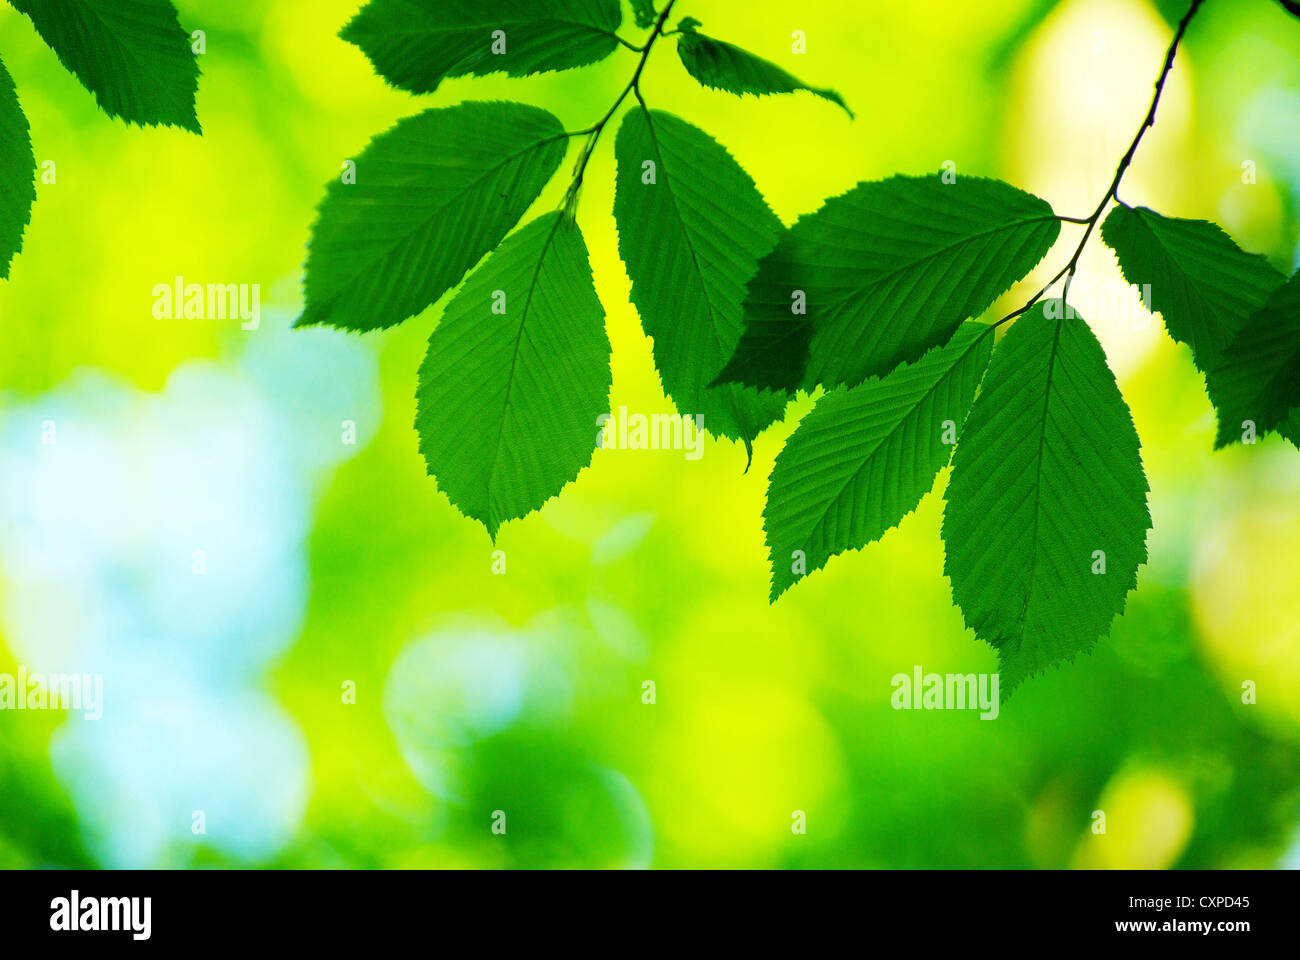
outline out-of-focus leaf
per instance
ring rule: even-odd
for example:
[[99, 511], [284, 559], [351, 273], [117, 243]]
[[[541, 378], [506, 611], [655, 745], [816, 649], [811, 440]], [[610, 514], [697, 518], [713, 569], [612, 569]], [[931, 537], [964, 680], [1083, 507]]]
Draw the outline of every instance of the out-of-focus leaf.
[[654, 0], [630, 0], [636, 26], [642, 29], [650, 27], [655, 21], [658, 15], [654, 6]]

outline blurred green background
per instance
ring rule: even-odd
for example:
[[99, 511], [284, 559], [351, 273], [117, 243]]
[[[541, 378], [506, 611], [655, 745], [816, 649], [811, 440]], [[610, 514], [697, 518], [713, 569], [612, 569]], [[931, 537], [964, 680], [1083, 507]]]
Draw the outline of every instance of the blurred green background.
[[[517, 99], [552, 109], [571, 130], [591, 125], [612, 102], [636, 63], [624, 48], [594, 68], [527, 79], [454, 80], [422, 99], [386, 88], [357, 49], [336, 38], [360, 0], [178, 1], [183, 27], [207, 32], [198, 102], [204, 137], [108, 120], [17, 13], [0, 6], [0, 48], [31, 122], [37, 162], [55, 161], [0, 305], [0, 671], [99, 672], [106, 678], [103, 720], [55, 712], [0, 712], [0, 866], [541, 867], [1300, 867], [1300, 452], [1276, 440], [1212, 454], [1214, 417], [1189, 356], [1154, 323], [1090, 312], [1134, 412], [1152, 490], [1150, 556], [1125, 615], [1093, 655], [1025, 684], [990, 723], [971, 712], [892, 711], [890, 678], [901, 671], [992, 672], [995, 655], [964, 629], [942, 572], [942, 484], [883, 542], [837, 559], [769, 608], [761, 516], [766, 474], [807, 399], [757, 442], [748, 474], [743, 449], [709, 438], [698, 462], [677, 451], [603, 451], [557, 501], [500, 533], [507, 573], [495, 576], [489, 537], [453, 509], [425, 473], [413, 429], [415, 375], [442, 303], [386, 334], [290, 331], [313, 210], [342, 163], [403, 115], [468, 99]], [[1098, 0], [909, 3], [679, 0], [678, 14], [844, 95], [858, 119], [808, 95], [742, 100], [695, 86], [667, 41], [655, 49], [642, 86], [650, 103], [699, 124], [734, 153], [786, 223], [862, 180], [940, 169], [1007, 178], [1075, 217], [1090, 213], [1144, 112], [1180, 3]], [[1120, 196], [1172, 215], [1209, 218], [1290, 273], [1300, 257], [1300, 23], [1272, 0], [1209, 0], [1190, 31], [1164, 101]], [[596, 152], [579, 209], [614, 347], [612, 408], [668, 411], [616, 249], [611, 126]], [[237, 321], [153, 319], [152, 288], [180, 274], [190, 283], [260, 283], [262, 327], [242, 332]], [[1079, 236], [1069, 225], [1045, 264], [990, 312], [999, 316], [1055, 271]], [[1075, 288], [1121, 283], [1111, 255], [1093, 240]], [[577, 146], [538, 206], [556, 204]], [[807, 54], [791, 55], [791, 31], [806, 31]], [[806, 813], [807, 834], [791, 832], [793, 811]]]

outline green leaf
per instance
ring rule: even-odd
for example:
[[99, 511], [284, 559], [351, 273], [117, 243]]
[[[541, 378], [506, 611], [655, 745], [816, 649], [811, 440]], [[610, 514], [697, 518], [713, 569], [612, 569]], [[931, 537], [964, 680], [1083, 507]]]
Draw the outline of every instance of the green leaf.
[[1279, 433], [1286, 439], [1295, 446], [1300, 448], [1300, 408], [1293, 411], [1285, 422], [1279, 428]]
[[1257, 434], [1287, 429], [1287, 421], [1300, 412], [1300, 344], [1300, 271], [1271, 295], [1264, 307], [1248, 320], [1207, 373], [1207, 383], [1214, 383], [1219, 422], [1218, 448], [1240, 440], [1246, 421], [1251, 421]]
[[703, 425], [714, 434], [749, 442], [783, 413], [783, 399], [734, 384], [707, 389], [737, 345], [741, 334], [745, 285], [763, 255], [771, 251], [782, 228], [749, 176], [724, 148], [704, 132], [669, 113], [636, 109], [627, 113], [616, 140], [617, 173], [614, 211], [619, 233], [619, 249], [632, 281], [631, 298], [640, 314], [645, 332], [653, 339], [655, 360], [665, 390], [683, 415], [703, 415]]
[[616, 34], [622, 15], [618, 0], [372, 0], [342, 29], [341, 38], [358, 46], [371, 61], [376, 71], [394, 86], [415, 93], [432, 93], [445, 78], [504, 72], [513, 77], [585, 66], [607, 57], [619, 43]]
[[803, 90], [836, 104], [853, 118], [853, 114], [839, 94], [833, 90], [808, 86], [777, 65], [730, 43], [714, 39], [696, 31], [697, 22], [687, 26], [685, 20], [678, 26], [682, 31], [676, 49], [686, 70], [702, 85], [741, 96], [791, 93]]
[[[947, 550], [946, 571], [967, 624], [999, 651], [1005, 691], [1026, 677], [1088, 649], [1122, 610], [1146, 554], [1145, 535], [1151, 525], [1146, 500], [1147, 486], [1134, 424], [1097, 340], [1082, 318], [1055, 319], [1065, 312], [1059, 299], [1035, 307], [1016, 321], [998, 346], [955, 452], [943, 528]], [[1098, 573], [1099, 551], [1104, 553], [1104, 573]]]
[[421, 451], [440, 488], [461, 512], [484, 523], [493, 539], [503, 522], [526, 515], [554, 496], [590, 462], [599, 432], [597, 418], [607, 411], [611, 380], [610, 349], [582, 235], [573, 221], [554, 211], [534, 220], [507, 239], [468, 280], [449, 305], [429, 341], [429, 349], [419, 374], [417, 422]]
[[770, 480], [764, 517], [772, 570], [771, 600], [775, 599], [805, 573], [822, 568], [832, 555], [861, 548], [883, 536], [917, 506], [947, 461], [989, 360], [994, 338], [992, 326], [967, 322], [946, 346], [931, 351], [915, 362], [853, 388], [838, 388], [825, 394], [801, 422], [777, 458]]
[[[880, 376], [946, 342], [965, 319], [977, 316], [1041, 260], [1059, 234], [1060, 224], [1047, 202], [997, 180], [963, 177], [946, 184], [935, 174], [863, 183], [796, 222], [760, 266], [748, 289], [744, 332], [738, 349], [717, 380], [788, 392], [814, 386], [856, 385], [871, 376]], [[807, 314], [797, 313], [803, 297]]]
[[28, 124], [19, 102], [14, 84], [4, 65], [0, 59], [0, 279], [8, 278], [11, 259], [21, 250], [24, 231], [30, 220], [30, 211], [35, 198], [35, 161], [30, 140]]
[[658, 16], [654, 6], [654, 0], [630, 0], [635, 23], [638, 28], [645, 29], [654, 24]]
[[30, 18], [43, 40], [53, 49], [61, 63], [94, 95], [106, 114], [140, 125], [173, 125], [201, 134], [195, 108], [199, 71], [189, 35], [181, 28], [174, 5], [168, 0], [11, 0], [13, 6]]
[[1216, 448], [1240, 439], [1238, 405], [1244, 401], [1241, 360], [1224, 363], [1224, 352], [1252, 317], [1263, 308], [1271, 292], [1280, 286], [1285, 278], [1261, 256], [1243, 251], [1213, 222], [1165, 217], [1147, 208], [1132, 208], [1120, 204], [1108, 215], [1102, 226], [1101, 238], [1114, 252], [1126, 281], [1149, 289], [1150, 308], [1161, 314], [1171, 338], [1190, 347], [1197, 367], [1205, 374], [1207, 391], [1220, 417]]
[[1126, 281], [1141, 286], [1149, 284], [1152, 308], [1161, 314], [1172, 339], [1190, 346], [1198, 362], [1217, 357], [1284, 278], [1263, 256], [1243, 252], [1219, 226], [1207, 221], [1165, 217], [1147, 208], [1132, 208], [1118, 204], [1103, 222], [1101, 237], [1115, 253]]
[[372, 140], [356, 162], [355, 183], [331, 182], [314, 226], [304, 282], [306, 306], [297, 326], [323, 323], [362, 332], [392, 326], [426, 308], [459, 282], [467, 272], [508, 233], [535, 200], [564, 157], [568, 142], [558, 119], [542, 109], [515, 103], [471, 102], [408, 117]]

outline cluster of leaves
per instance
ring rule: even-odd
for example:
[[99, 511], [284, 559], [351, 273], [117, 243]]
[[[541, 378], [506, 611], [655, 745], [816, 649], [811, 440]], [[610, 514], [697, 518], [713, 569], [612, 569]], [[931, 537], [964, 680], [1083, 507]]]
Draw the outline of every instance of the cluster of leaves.
[[[777, 65], [705, 34], [691, 17], [666, 30], [673, 2], [658, 11], [646, 0], [631, 4], [636, 25], [651, 32], [640, 46], [618, 37], [623, 15], [617, 0], [484, 0], [451, 4], [432, 0], [373, 0], [342, 30], [390, 84], [413, 93], [432, 93], [445, 78], [501, 72], [514, 76], [592, 65], [625, 46], [639, 55], [634, 76], [605, 117], [587, 130], [569, 132], [544, 109], [512, 102], [470, 102], [422, 111], [374, 138], [355, 162], [355, 175], [330, 184], [313, 231], [305, 275], [305, 308], [297, 324], [326, 324], [358, 332], [389, 327], [419, 313], [464, 280], [432, 335], [419, 377], [416, 425], [430, 472], [454, 505], [496, 534], [502, 523], [537, 509], [588, 466], [597, 443], [597, 417], [608, 412], [611, 350], [575, 210], [584, 170], [598, 138], [625, 99], [636, 97], [618, 129], [615, 215], [633, 292], [666, 391], [683, 414], [698, 415], [714, 434], [746, 443], [780, 417], [786, 401], [743, 386], [710, 387], [740, 340], [745, 284], [783, 229], [744, 169], [708, 134], [671, 113], [650, 109], [640, 89], [640, 73], [656, 40], [675, 35], [682, 64], [701, 84], [738, 95], [806, 91], [844, 106], [836, 92], [808, 87]], [[584, 138], [574, 180], [562, 206], [510, 233], [560, 167], [571, 140]]]
[[[420, 113], [374, 139], [356, 163], [356, 183], [334, 182], [319, 212], [307, 264], [304, 322], [362, 331], [392, 326], [424, 309], [471, 274], [447, 306], [420, 372], [416, 426], [428, 468], [452, 503], [495, 535], [501, 524], [538, 508], [589, 464], [610, 388], [609, 345], [574, 207], [586, 162], [602, 130], [630, 92], [636, 96], [618, 131], [615, 212], [622, 258], [665, 391], [682, 414], [702, 414], [711, 433], [750, 444], [799, 391], [824, 391], [776, 459], [764, 512], [774, 599], [836, 554], [874, 542], [914, 509], [952, 457], [943, 533], [954, 596], [969, 626], [999, 651], [1006, 688], [1093, 645], [1121, 610], [1146, 557], [1147, 485], [1132, 417], [1094, 334], [1066, 303], [1080, 253], [1097, 225], [1130, 283], [1147, 285], [1173, 339], [1189, 345], [1220, 418], [1218, 446], [1272, 430], [1300, 443], [1300, 278], [1287, 279], [1209, 222], [1178, 219], [1118, 202], [1117, 187], [1154, 113], [1181, 36], [1203, 0], [1193, 1], [1167, 54], [1150, 112], [1095, 213], [1081, 220], [1059, 216], [1047, 202], [1005, 183], [976, 177], [902, 176], [859, 185], [784, 229], [742, 167], [706, 132], [645, 102], [638, 79], [655, 41], [675, 34], [681, 63], [701, 84], [739, 95], [807, 91], [848, 109], [836, 92], [807, 86], [773, 63], [703, 33], [692, 17], [664, 30], [673, 2], [657, 13], [648, 0], [632, 3], [636, 24], [652, 32], [639, 47], [620, 38], [617, 0], [495, 0], [450, 4], [426, 0], [374, 0], [343, 30], [391, 84], [413, 92], [433, 92], [444, 77], [557, 70], [595, 62], [625, 45], [641, 55], [633, 79], [603, 121], [571, 135], [548, 111], [515, 103], [472, 103]], [[975, 320], [1044, 258], [1067, 221], [1087, 227], [1073, 258], [1026, 306], [993, 324]], [[576, 136], [587, 137], [565, 205], [506, 236], [538, 196]], [[1062, 278], [1061, 296], [1041, 299]]]
[[[39, 35], [108, 115], [139, 125], [172, 125], [201, 134], [195, 108], [199, 71], [189, 35], [180, 27], [177, 12], [170, 0], [9, 0], [11, 5], [30, 19]], [[36, 165], [27, 119], [21, 107], [13, 80], [0, 58], [0, 278], [7, 278], [11, 261], [20, 250], [35, 198]]]

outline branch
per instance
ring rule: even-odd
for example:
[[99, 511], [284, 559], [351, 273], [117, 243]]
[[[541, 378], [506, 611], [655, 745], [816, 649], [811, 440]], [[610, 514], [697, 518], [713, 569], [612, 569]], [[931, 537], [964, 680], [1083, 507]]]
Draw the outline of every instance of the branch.
[[1154, 125], [1157, 110], [1179, 46], [1192, 19], [1206, 0], [1192, 0], [1189, 8], [1179, 23], [1174, 36], [1166, 52], [1161, 71], [1154, 85], [1154, 92], [1149, 108], [1128, 149], [1121, 158], [1109, 187], [1091, 215], [1085, 219], [1058, 217], [1062, 221], [1085, 225], [1086, 229], [1070, 260], [1042, 289], [1022, 307], [997, 321], [993, 326], [998, 326], [1028, 311], [1050, 288], [1064, 277], [1065, 283], [1061, 296], [1062, 301], [1066, 299], [1082, 253], [1104, 211], [1111, 201], [1117, 199], [1118, 189], [1133, 159], [1146, 131]]
[[649, 37], [643, 46], [635, 49], [641, 54], [632, 77], [607, 112], [594, 126], [574, 135], [588, 134], [588, 139], [575, 167], [574, 179], [566, 192], [562, 205], [566, 215], [572, 216], [587, 167], [600, 135], [629, 93], [635, 92], [638, 100], [642, 100], [639, 83], [654, 44], [664, 33], [664, 26], [676, 0], [669, 0], [656, 21]]

